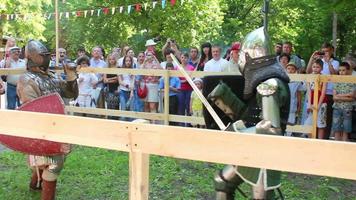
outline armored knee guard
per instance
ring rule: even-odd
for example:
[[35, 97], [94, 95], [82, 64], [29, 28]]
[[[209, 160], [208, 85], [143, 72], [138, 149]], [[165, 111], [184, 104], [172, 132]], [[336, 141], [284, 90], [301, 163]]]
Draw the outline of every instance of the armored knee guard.
[[235, 191], [240, 184], [244, 182], [243, 181], [235, 172], [235, 168], [237, 167], [230, 165], [226, 165], [223, 170], [219, 171], [216, 175], [214, 179], [215, 185], [216, 195], [216, 199], [219, 200], [233, 200], [235, 196]]

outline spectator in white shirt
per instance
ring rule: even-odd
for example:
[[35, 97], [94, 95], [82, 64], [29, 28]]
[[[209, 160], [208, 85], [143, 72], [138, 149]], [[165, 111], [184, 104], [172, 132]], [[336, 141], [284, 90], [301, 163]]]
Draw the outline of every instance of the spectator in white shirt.
[[212, 54], [213, 58], [206, 63], [204, 69], [204, 71], [209, 72], [220, 72], [223, 70], [223, 66], [228, 64], [228, 61], [222, 58], [221, 57], [221, 47], [216, 45], [215, 44], [212, 48]]

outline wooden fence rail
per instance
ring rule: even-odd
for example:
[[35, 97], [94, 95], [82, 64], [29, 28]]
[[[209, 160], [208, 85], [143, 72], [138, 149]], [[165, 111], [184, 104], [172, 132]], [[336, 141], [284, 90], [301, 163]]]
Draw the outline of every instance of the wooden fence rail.
[[236, 133], [212, 130], [168, 126], [162, 125], [143, 124], [113, 120], [87, 118], [75, 116], [49, 114], [7, 110], [0, 110], [1, 119], [0, 124], [0, 133], [8, 135], [43, 139], [47, 140], [128, 152], [130, 156], [130, 200], [148, 199], [149, 154], [177, 158], [226, 164], [236, 164], [284, 171], [342, 178], [356, 180], [356, 158], [354, 154], [356, 150], [356, 144], [345, 142], [318, 140], [277, 136]]
[[[168, 85], [168, 77], [173, 76], [182, 76], [179, 71], [160, 70], [138, 69], [108, 68], [86, 68], [78, 70], [81, 72], [88, 73], [120, 74], [145, 75], [157, 76], [161, 76], [165, 77], [166, 85]], [[314, 82], [317, 90], [320, 82], [339, 82], [356, 83], [356, 76], [342, 76], [342, 78], [337, 75], [324, 75], [302, 74], [289, 74], [291, 81], [297, 81]], [[169, 115], [168, 109], [169, 103], [169, 99], [168, 97], [169, 91], [167, 86], [164, 90], [164, 96], [167, 101], [164, 101], [164, 114], [143, 113], [139, 113], [140, 117], [136, 118], [143, 118], [147, 119], [160, 120], [164, 121], [164, 124], [168, 125], [169, 121], [182, 122], [190, 122], [193, 120], [199, 124], [203, 124], [202, 119], [185, 117], [176, 115]], [[118, 115], [130, 117], [138, 116], [138, 113], [127, 111], [117, 111], [105, 109], [105, 113], [103, 110], [94, 110], [87, 108], [83, 108], [79, 109], [71, 107], [67, 107], [68, 111], [82, 113], [94, 114], [109, 115], [118, 116]], [[317, 112], [313, 112], [313, 126], [302, 126], [298, 125], [294, 126], [288, 126], [287, 131], [298, 132], [310, 134], [312, 138], [316, 138], [316, 130]], [[202, 77], [212, 75], [237, 75], [236, 73], [226, 72], [209, 72], [193, 71], [187, 73], [192, 77]], [[20, 74], [26, 71], [23, 69], [0, 69], [0, 75], [15, 74]], [[319, 93], [314, 93], [314, 106], [317, 110], [317, 104], [319, 97], [316, 95]], [[63, 70], [56, 70], [57, 73], [61, 73]]]

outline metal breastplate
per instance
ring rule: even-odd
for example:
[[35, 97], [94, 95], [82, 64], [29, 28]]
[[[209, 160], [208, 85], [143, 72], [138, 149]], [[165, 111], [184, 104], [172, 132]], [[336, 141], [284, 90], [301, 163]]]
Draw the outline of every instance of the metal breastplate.
[[57, 92], [57, 93], [61, 94], [60, 80], [53, 75], [54, 74], [50, 74], [44, 75], [45, 74], [34, 73], [28, 72], [27, 75], [38, 85], [39, 89], [41, 92], [41, 96]]

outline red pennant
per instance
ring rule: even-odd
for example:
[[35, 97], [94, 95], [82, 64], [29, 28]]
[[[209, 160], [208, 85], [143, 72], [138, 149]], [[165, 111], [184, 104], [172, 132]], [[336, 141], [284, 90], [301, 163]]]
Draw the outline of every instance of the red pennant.
[[109, 8], [104, 8], [102, 9], [104, 14], [107, 15], [109, 11]]
[[81, 11], [77, 11], [76, 14], [77, 17], [80, 17], [81, 15]]
[[141, 4], [136, 4], [135, 6], [135, 10], [138, 12], [140, 12], [142, 7]]
[[171, 0], [170, 2], [172, 7], [173, 6], [174, 6], [176, 2], [176, 0]]

